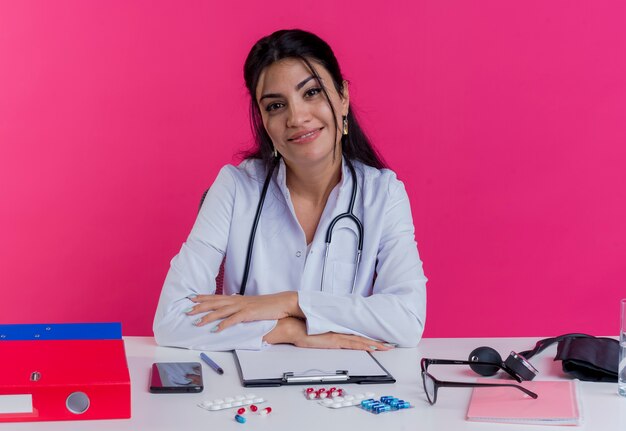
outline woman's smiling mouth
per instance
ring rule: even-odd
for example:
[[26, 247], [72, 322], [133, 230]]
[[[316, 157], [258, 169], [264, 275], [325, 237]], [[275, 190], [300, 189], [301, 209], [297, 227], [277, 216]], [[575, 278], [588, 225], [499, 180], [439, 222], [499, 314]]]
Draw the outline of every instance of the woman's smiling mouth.
[[298, 143], [307, 143], [312, 141], [316, 139], [319, 135], [323, 127], [320, 128], [297, 134], [292, 137], [287, 139], [289, 142]]

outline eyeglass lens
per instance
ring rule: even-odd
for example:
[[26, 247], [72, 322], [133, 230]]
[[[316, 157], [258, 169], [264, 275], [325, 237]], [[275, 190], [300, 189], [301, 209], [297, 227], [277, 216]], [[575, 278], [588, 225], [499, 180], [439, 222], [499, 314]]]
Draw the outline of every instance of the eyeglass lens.
[[430, 404], [434, 404], [436, 400], [436, 385], [433, 379], [428, 373], [424, 372], [422, 375], [423, 379], [423, 384], [426, 395]]

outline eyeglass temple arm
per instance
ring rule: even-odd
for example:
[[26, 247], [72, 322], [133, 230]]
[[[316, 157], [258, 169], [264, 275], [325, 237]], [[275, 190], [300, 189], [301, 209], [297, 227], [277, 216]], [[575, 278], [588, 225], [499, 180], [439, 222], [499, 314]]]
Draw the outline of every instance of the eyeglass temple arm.
[[500, 386], [513, 387], [518, 389], [522, 391], [534, 399], [538, 398], [537, 394], [519, 385], [511, 384], [484, 383], [457, 382], [446, 381], [438, 381], [439, 387], [496, 387]]
[[498, 367], [504, 371], [515, 380], [520, 383], [522, 382], [521, 378], [506, 367], [502, 364], [499, 364], [494, 362], [472, 361], [456, 360], [440, 359], [436, 359], [422, 358], [422, 369], [424, 370], [430, 364], [438, 364], [443, 365], [447, 364], [464, 365], [489, 365]]

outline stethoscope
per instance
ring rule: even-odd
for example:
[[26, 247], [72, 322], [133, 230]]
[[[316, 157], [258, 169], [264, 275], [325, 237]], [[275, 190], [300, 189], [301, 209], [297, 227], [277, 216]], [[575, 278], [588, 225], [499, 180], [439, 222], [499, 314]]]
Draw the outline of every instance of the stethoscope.
[[[357, 192], [357, 178], [355, 170], [350, 160], [346, 157], [345, 159], [352, 176], [353, 184], [351, 198], [347, 212], [337, 215], [331, 222], [326, 233], [325, 244], [325, 251], [322, 270], [320, 290], [323, 290], [325, 278], [325, 270], [332, 238], [333, 230], [337, 222], [343, 219], [351, 220], [357, 227], [358, 232], [357, 237], [358, 241], [354, 272], [351, 293], [354, 293], [355, 285], [363, 247], [363, 227], [362, 223], [353, 211]], [[264, 183], [249, 238], [246, 260], [241, 287], [239, 293], [240, 295], [244, 295], [249, 274], [253, 246], [257, 228], [265, 199], [273, 173], [280, 160], [280, 154], [273, 161]]]

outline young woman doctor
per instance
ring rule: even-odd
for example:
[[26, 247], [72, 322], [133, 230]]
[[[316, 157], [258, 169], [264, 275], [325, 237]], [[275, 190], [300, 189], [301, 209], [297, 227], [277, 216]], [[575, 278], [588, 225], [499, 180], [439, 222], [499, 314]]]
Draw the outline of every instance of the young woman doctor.
[[[190, 235], [171, 265], [162, 291], [153, 327], [157, 344], [205, 350], [260, 349], [265, 344], [290, 343], [300, 347], [387, 350], [395, 346], [417, 346], [425, 324], [426, 281], [417, 249], [409, 201], [403, 185], [378, 157], [350, 109], [349, 89], [331, 48], [317, 36], [300, 30], [280, 30], [258, 41], [248, 55], [243, 73], [251, 98], [250, 112], [257, 149], [240, 166], [224, 166], [209, 190]], [[217, 274], [224, 260], [223, 294], [215, 294]]]

